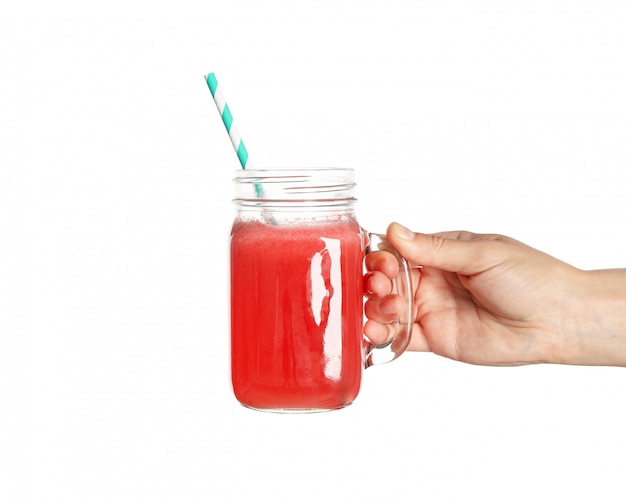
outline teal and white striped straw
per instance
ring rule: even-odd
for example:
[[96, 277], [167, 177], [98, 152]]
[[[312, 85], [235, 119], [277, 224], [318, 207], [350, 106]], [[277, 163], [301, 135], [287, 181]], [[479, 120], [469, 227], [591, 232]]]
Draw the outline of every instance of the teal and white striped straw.
[[240, 164], [243, 169], [252, 168], [248, 157], [248, 153], [236, 127], [234, 124], [232, 115], [219, 86], [214, 73], [209, 73], [205, 78], [214, 100], [238, 157]]

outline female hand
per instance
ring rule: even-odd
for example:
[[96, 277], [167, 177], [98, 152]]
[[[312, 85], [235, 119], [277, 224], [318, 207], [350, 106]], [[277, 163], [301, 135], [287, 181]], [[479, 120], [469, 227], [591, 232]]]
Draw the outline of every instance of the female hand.
[[[414, 300], [417, 310], [409, 350], [430, 351], [449, 358], [470, 363], [490, 365], [516, 365], [534, 363], [602, 364], [626, 365], [626, 270], [584, 272], [508, 237], [460, 232], [450, 232], [431, 235], [415, 233], [394, 222], [386, 234], [392, 245], [414, 266], [413, 273]], [[386, 324], [400, 316], [403, 306], [400, 296], [391, 294], [391, 280], [398, 272], [396, 260], [389, 253], [382, 251], [369, 254], [366, 258], [365, 292], [368, 299], [365, 310], [368, 320], [364, 331], [373, 343], [384, 343], [388, 331]]]

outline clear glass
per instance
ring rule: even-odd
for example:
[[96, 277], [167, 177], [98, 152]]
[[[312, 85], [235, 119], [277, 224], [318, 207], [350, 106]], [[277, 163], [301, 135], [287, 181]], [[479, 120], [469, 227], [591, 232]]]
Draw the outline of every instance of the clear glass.
[[[354, 172], [350, 169], [295, 169], [291, 170], [241, 170], [235, 174], [235, 203], [237, 211], [231, 234], [231, 367], [234, 393], [242, 404], [255, 409], [283, 412], [300, 412], [334, 410], [351, 404], [359, 392], [363, 368], [397, 358], [408, 346], [413, 315], [409, 266], [382, 236], [367, 232], [358, 225], [354, 210]], [[388, 250], [398, 258], [401, 271], [395, 283], [396, 292], [404, 296], [407, 305], [405, 315], [390, 327], [392, 334], [384, 346], [373, 346], [363, 335], [363, 263], [366, 253], [374, 250]]]

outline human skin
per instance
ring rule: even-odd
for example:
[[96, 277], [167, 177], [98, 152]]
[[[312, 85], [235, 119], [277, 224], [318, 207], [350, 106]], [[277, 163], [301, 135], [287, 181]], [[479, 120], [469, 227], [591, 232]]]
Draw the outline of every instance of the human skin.
[[[387, 238], [412, 267], [414, 300], [417, 309], [409, 350], [430, 352], [456, 360], [479, 365], [508, 366], [541, 363], [626, 366], [626, 269], [583, 271], [507, 236], [462, 232], [447, 232], [430, 235], [414, 232], [393, 222], [387, 230]], [[391, 280], [398, 272], [397, 261], [388, 252], [375, 252], [366, 257], [368, 272], [364, 278], [367, 323], [364, 331], [373, 343], [383, 343], [388, 335], [387, 324], [397, 318], [405, 307], [399, 296], [391, 294]]]

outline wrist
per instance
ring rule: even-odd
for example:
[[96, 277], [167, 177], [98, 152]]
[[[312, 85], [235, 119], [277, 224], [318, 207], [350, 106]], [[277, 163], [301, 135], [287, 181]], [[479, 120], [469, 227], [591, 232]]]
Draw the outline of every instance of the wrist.
[[575, 291], [566, 299], [570, 305], [566, 309], [571, 316], [564, 324], [568, 325], [565, 329], [563, 338], [569, 347], [565, 349], [564, 362], [570, 364], [620, 366], [626, 366], [626, 269], [614, 270], [577, 271]]

